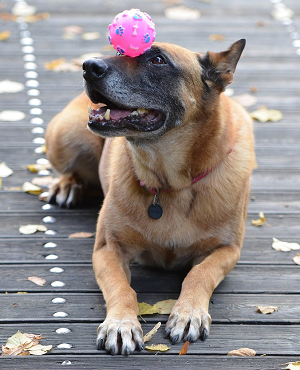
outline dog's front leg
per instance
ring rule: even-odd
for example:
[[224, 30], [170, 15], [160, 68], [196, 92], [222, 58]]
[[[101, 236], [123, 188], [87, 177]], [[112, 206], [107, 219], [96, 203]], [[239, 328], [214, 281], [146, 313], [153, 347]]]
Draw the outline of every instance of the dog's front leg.
[[121, 353], [125, 355], [132, 353], [136, 349], [143, 350], [143, 335], [140, 323], [137, 318], [138, 309], [136, 293], [130, 286], [130, 272], [129, 267], [130, 261], [130, 257], [126, 255], [126, 252], [122, 251], [116, 241], [108, 238], [105, 239], [97, 236], [93, 257], [93, 265], [97, 281], [101, 290], [102, 290], [107, 307], [107, 315], [105, 321], [98, 327], [97, 344], [98, 349], [103, 349], [112, 354]]
[[195, 265], [188, 274], [184, 280], [182, 286], [181, 294], [172, 311], [166, 326], [166, 336], [170, 338], [173, 344], [182, 340], [191, 342], [196, 341], [199, 337], [204, 341], [208, 335], [211, 322], [211, 317], [208, 312], [209, 302], [211, 296], [214, 290], [235, 265], [240, 256], [240, 248], [232, 246], [223, 246], [216, 249], [200, 263]]

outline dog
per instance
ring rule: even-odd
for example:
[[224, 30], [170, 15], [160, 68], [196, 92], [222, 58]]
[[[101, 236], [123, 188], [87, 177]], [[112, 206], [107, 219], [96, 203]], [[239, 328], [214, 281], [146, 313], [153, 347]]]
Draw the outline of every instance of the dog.
[[245, 45], [245, 40], [241, 39], [222, 52], [195, 53], [179, 46], [166, 43], [154, 43], [149, 51], [135, 58], [119, 55], [87, 60], [82, 66], [86, 92], [75, 99], [49, 123], [46, 134], [47, 155], [53, 166], [61, 175], [50, 191], [49, 201], [58, 203], [61, 207], [74, 207], [88, 188], [103, 188], [104, 199], [98, 220], [93, 258], [93, 265], [96, 279], [107, 304], [107, 319], [98, 327], [97, 346], [112, 354], [127, 354], [143, 349], [143, 333], [137, 316], [138, 310], [136, 292], [130, 287], [130, 263], [134, 260], [147, 265], [173, 269], [187, 266], [189, 270], [182, 284], [182, 289], [166, 325], [166, 335], [172, 342], [206, 340], [212, 319], [208, 311], [210, 298], [214, 290], [235, 265], [239, 259], [243, 241], [251, 172], [255, 164], [253, 144], [252, 120], [243, 108], [223, 93], [227, 85], [233, 81], [233, 75]]

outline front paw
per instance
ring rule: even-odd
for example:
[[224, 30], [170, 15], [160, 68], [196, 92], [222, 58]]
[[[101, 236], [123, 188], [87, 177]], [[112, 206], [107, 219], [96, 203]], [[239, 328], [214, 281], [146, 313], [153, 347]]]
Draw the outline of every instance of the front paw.
[[48, 203], [54, 204], [58, 204], [62, 208], [73, 208], [82, 201], [84, 186], [80, 183], [77, 180], [74, 176], [70, 175], [69, 176], [65, 175], [61, 175], [60, 179], [54, 181], [49, 191]]
[[166, 327], [166, 337], [169, 337], [173, 344], [174, 344], [180, 341], [186, 341], [193, 342], [200, 338], [203, 341], [205, 341], [208, 335], [211, 322], [211, 317], [209, 313], [205, 310], [197, 307], [190, 307], [186, 304], [181, 304], [178, 300], [171, 313], [168, 321]]
[[137, 318], [123, 319], [120, 320], [111, 318], [112, 319], [107, 319], [100, 325], [98, 329], [97, 340], [97, 349], [105, 349], [109, 353], [113, 355], [118, 354], [128, 355], [134, 352], [136, 349], [140, 351], [143, 349], [143, 334], [141, 326]]

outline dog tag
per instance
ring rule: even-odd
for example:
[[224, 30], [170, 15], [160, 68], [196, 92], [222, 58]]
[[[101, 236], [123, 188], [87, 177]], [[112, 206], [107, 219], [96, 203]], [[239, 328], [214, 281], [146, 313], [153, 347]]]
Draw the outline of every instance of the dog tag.
[[148, 215], [153, 219], [158, 219], [162, 216], [163, 212], [163, 210], [159, 203], [159, 201], [158, 194], [154, 196], [153, 204], [150, 205], [148, 209]]

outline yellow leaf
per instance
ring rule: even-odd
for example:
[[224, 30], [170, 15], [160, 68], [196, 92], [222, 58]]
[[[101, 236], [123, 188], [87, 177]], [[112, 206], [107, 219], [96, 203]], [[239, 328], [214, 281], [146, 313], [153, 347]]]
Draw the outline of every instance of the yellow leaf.
[[71, 234], [67, 237], [70, 238], [90, 238], [94, 236], [94, 233], [84, 232], [79, 232]]
[[179, 355], [186, 355], [190, 345], [190, 342], [188, 341], [186, 341], [183, 345], [179, 353]]
[[168, 315], [170, 314], [176, 302], [176, 300], [170, 299], [168, 300], [160, 301], [156, 303], [156, 305], [158, 308], [158, 312], [159, 314]]
[[272, 248], [278, 251], [284, 251], [298, 250], [300, 249], [300, 245], [297, 243], [293, 243], [281, 241], [275, 238], [273, 238], [273, 241]]
[[38, 173], [40, 171], [44, 170], [48, 170], [52, 168], [50, 163], [45, 163], [47, 164], [33, 164], [27, 165], [27, 169], [31, 172], [34, 173]]
[[264, 213], [262, 212], [260, 212], [259, 215], [260, 218], [256, 220], [253, 220], [251, 221], [252, 225], [257, 226], [261, 226], [265, 224], [266, 222], [264, 215]]
[[12, 356], [23, 355], [42, 355], [51, 350], [52, 346], [43, 346], [39, 345], [39, 339], [41, 339], [41, 335], [37, 335], [24, 333], [24, 334], [19, 331], [17, 333], [8, 339], [6, 345], [2, 347], [2, 355], [8, 355]]
[[47, 231], [47, 227], [43, 225], [39, 225], [29, 224], [28, 225], [24, 225], [20, 226], [19, 231], [21, 234], [28, 235], [36, 233], [38, 231], [43, 232]]
[[38, 344], [28, 349], [28, 351], [31, 355], [35, 355], [38, 356], [43, 355], [50, 351], [52, 349], [52, 345], [45, 346]]
[[144, 343], [145, 343], [151, 340], [153, 337], [157, 332], [161, 325], [161, 322], [158, 322], [151, 331], [150, 331], [145, 335], [143, 339], [144, 339]]
[[149, 346], [147, 346], [144, 348], [150, 351], [156, 351], [165, 352], [169, 350], [170, 350], [171, 347], [166, 346], [168, 345], [160, 344], [156, 344], [158, 345], [153, 344]]
[[26, 192], [33, 195], [38, 195], [42, 193], [43, 191], [43, 189], [29, 182], [25, 182], [22, 187], [22, 191]]
[[57, 67], [65, 62], [65, 59], [63, 58], [59, 58], [61, 59], [56, 59], [49, 62], [44, 63], [44, 67], [48, 70], [55, 70]]
[[0, 176], [0, 191], [2, 187], [2, 178]]
[[261, 122], [265, 122], [269, 121], [276, 122], [282, 119], [283, 117], [282, 113], [278, 110], [270, 110], [265, 108], [261, 108], [261, 109], [255, 111], [250, 114], [252, 118], [256, 120]]
[[28, 280], [35, 284], [39, 286], [44, 286], [44, 285], [46, 282], [47, 281], [43, 278], [42, 278], [35, 276], [30, 276], [32, 277], [28, 277]]
[[300, 361], [296, 361], [298, 362], [291, 362], [287, 364], [289, 365], [285, 368], [283, 369], [290, 370], [299, 370], [300, 368]]
[[220, 34], [212, 34], [209, 36], [209, 40], [214, 41], [221, 41], [225, 40], [225, 36]]
[[4, 31], [0, 32], [0, 41], [4, 41], [8, 39], [10, 37], [11, 33], [10, 31]]
[[0, 176], [1, 178], [5, 178], [11, 176], [13, 174], [13, 170], [10, 169], [5, 163], [6, 162], [2, 162], [0, 165]]
[[257, 312], [264, 314], [271, 314], [275, 312], [276, 311], [278, 311], [278, 307], [274, 306], [256, 306], [257, 308]]
[[155, 303], [153, 306], [149, 304], [144, 302], [140, 303], [138, 301], [138, 307], [139, 309], [138, 316], [148, 315], [157, 314], [158, 312], [158, 308]]
[[249, 356], [255, 356], [257, 352], [252, 349], [248, 348], [240, 348], [236, 350], [233, 350], [227, 353], [228, 356], [232, 355], [233, 356], [240, 356], [244, 357]]
[[297, 254], [293, 259], [294, 263], [298, 265], [300, 265], [300, 254]]

